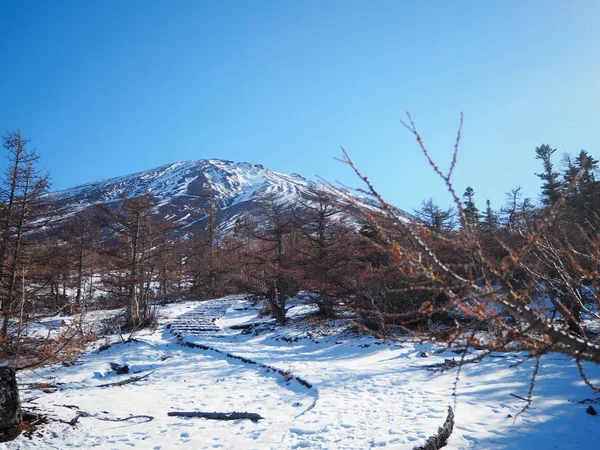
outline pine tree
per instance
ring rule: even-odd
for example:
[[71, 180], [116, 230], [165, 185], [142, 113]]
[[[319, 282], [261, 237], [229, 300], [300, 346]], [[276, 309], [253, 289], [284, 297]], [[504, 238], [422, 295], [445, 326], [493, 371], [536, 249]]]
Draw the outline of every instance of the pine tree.
[[567, 198], [567, 205], [572, 218], [579, 223], [589, 225], [591, 219], [595, 223], [598, 219], [600, 211], [600, 182], [596, 180], [596, 175], [598, 171], [598, 160], [594, 159], [588, 152], [582, 149], [574, 160], [569, 154], [565, 154], [563, 160], [563, 177], [565, 188], [571, 187], [574, 182], [574, 185]]
[[598, 170], [598, 160], [594, 159], [587, 151], [581, 150], [575, 160], [575, 164], [569, 164], [565, 171], [564, 176], [565, 182], [571, 184], [578, 173], [579, 177], [575, 191], [579, 195], [588, 200], [597, 187], [596, 174]]
[[535, 148], [536, 158], [542, 161], [543, 171], [542, 173], [535, 173], [543, 182], [542, 186], [541, 201], [543, 205], [548, 207], [554, 204], [560, 197], [562, 189], [562, 185], [559, 178], [560, 174], [554, 171], [554, 167], [552, 161], [552, 156], [556, 151], [556, 149], [552, 149], [549, 145], [545, 144]]
[[467, 224], [475, 229], [478, 225], [479, 221], [479, 212], [474, 202], [474, 197], [475, 193], [472, 187], [467, 187], [463, 196], [466, 200], [464, 203], [464, 213]]
[[498, 224], [498, 219], [496, 214], [491, 207], [491, 203], [489, 199], [486, 202], [486, 211], [484, 215], [481, 222], [480, 227], [482, 231], [487, 233], [492, 234], [496, 231]]

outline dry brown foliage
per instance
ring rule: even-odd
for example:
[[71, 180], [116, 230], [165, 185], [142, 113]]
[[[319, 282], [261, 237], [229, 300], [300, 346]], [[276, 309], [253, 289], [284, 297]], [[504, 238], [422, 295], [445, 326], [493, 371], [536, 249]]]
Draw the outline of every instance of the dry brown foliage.
[[585, 325], [590, 321], [599, 322], [600, 301], [598, 278], [600, 235], [578, 225], [561, 222], [560, 216], [568, 191], [552, 206], [541, 210], [534, 226], [509, 229], [495, 235], [483, 235], [471, 226], [465, 218], [463, 205], [453, 185], [452, 181], [462, 134], [462, 114], [449, 169], [445, 173], [433, 160], [411, 116], [407, 112], [407, 120], [401, 123], [414, 137], [432, 169], [444, 182], [453, 200], [462, 224], [461, 229], [439, 234], [417, 221], [407, 220], [397, 208], [387, 202], [368, 179], [355, 165], [344, 149], [341, 161], [348, 164], [365, 185], [359, 192], [376, 201], [377, 209], [368, 209], [340, 188], [337, 192], [361, 210], [378, 237], [378, 247], [390, 260], [388, 267], [396, 273], [396, 285], [388, 286], [387, 294], [404, 292], [404, 301], [418, 293], [421, 297], [415, 305], [402, 313], [380, 307], [381, 302], [371, 301], [372, 312], [379, 317], [382, 324], [392, 317], [395, 325], [407, 331], [415, 330], [410, 324], [428, 322], [428, 335], [444, 339], [450, 344], [458, 344], [483, 350], [472, 361], [480, 360], [491, 352], [525, 350], [535, 359], [550, 351], [564, 353], [573, 357], [584, 380], [595, 390], [585, 375], [582, 361], [600, 362], [600, 349], [595, 334]]

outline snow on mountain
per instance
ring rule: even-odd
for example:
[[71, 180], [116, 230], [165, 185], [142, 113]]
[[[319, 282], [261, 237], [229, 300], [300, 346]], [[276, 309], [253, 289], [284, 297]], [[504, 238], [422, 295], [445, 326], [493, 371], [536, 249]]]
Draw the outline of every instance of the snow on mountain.
[[153, 196], [157, 201], [154, 214], [182, 225], [191, 231], [202, 227], [211, 193], [216, 194], [220, 205], [219, 219], [223, 229], [231, 228], [241, 213], [246, 212], [252, 215], [260, 202], [272, 198], [276, 203], [285, 208], [297, 206], [300, 201], [311, 200], [314, 191], [330, 190], [327, 186], [307, 180], [296, 174], [288, 175], [275, 172], [258, 165], [212, 159], [206, 160], [180, 162], [125, 176], [94, 182], [49, 194], [49, 198], [54, 201], [57, 206], [59, 218], [66, 218], [85, 208], [97, 204], [109, 204], [120, 200], [124, 197], [134, 197], [146, 194]]

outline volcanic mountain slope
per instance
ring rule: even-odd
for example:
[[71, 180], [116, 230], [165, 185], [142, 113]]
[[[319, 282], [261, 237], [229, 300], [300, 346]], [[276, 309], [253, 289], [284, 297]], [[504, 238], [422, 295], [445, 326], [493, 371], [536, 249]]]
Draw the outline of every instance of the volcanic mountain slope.
[[156, 199], [155, 214], [181, 226], [184, 230], [193, 232], [204, 228], [211, 197], [216, 196], [219, 207], [218, 220], [222, 232], [232, 229], [237, 218], [244, 212], [256, 218], [262, 202], [272, 199], [280, 206], [286, 209], [294, 208], [314, 198], [314, 193], [326, 191], [336, 195], [331, 189], [322, 184], [309, 181], [297, 174], [287, 175], [278, 173], [257, 165], [212, 159], [174, 163], [139, 173], [95, 182], [49, 194], [49, 199], [55, 203], [60, 220], [66, 219], [79, 211], [96, 204], [110, 205], [120, 201], [125, 197], [134, 197], [148, 194]]

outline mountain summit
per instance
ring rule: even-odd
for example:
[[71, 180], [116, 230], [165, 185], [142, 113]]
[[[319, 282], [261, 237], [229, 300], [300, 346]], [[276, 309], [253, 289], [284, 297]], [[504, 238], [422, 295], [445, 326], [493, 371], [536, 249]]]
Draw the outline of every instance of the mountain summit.
[[155, 214], [178, 224], [191, 231], [202, 227], [211, 198], [215, 198], [219, 206], [219, 219], [222, 231], [232, 227], [237, 217], [247, 211], [251, 216], [261, 202], [272, 198], [279, 205], [286, 209], [298, 206], [300, 202], [309, 200], [314, 197], [314, 191], [331, 191], [325, 185], [307, 180], [298, 174], [285, 175], [265, 168], [261, 165], [212, 159], [174, 163], [134, 174], [94, 182], [49, 194], [49, 198], [54, 201], [57, 206], [59, 216], [65, 219], [86, 208], [98, 204], [110, 204], [126, 198], [144, 195], [150, 195], [156, 199]]

